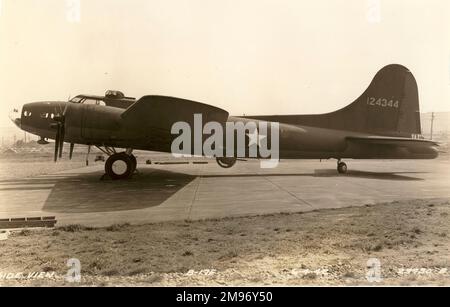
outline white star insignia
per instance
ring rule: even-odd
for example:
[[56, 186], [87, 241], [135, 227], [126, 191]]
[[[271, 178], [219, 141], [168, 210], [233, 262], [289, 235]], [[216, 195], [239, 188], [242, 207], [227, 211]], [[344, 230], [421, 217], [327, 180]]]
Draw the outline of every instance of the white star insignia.
[[261, 141], [268, 137], [265, 135], [261, 135], [259, 134], [257, 129], [256, 129], [251, 133], [247, 133], [247, 134], [249, 138], [249, 142], [248, 146], [250, 147], [251, 145], [256, 144], [260, 147], [261, 147]]

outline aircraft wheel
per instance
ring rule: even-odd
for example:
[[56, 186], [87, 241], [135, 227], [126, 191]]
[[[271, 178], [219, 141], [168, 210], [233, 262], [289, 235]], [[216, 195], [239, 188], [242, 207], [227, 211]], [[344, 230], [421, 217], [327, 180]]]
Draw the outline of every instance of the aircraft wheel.
[[347, 167], [346, 163], [342, 162], [339, 162], [337, 167], [338, 173], [343, 174], [347, 173]]
[[219, 157], [221, 158], [216, 158], [216, 161], [220, 167], [225, 168], [230, 168], [234, 166], [237, 160], [236, 158], [232, 157]]
[[133, 173], [135, 168], [133, 160], [130, 156], [125, 153], [118, 153], [110, 156], [107, 160], [105, 164], [105, 172], [108, 176], [114, 180], [125, 179], [130, 177]]

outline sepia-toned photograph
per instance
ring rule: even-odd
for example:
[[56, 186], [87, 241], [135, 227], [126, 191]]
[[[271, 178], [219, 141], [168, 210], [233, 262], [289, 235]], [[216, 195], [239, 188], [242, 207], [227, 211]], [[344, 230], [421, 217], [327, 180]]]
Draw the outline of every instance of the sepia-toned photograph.
[[280, 288], [315, 287], [373, 287], [450, 286], [450, 2], [443, 0], [315, 0], [129, 0], [0, 0], [0, 287], [145, 287], [170, 289], [172, 303], [278, 302]]

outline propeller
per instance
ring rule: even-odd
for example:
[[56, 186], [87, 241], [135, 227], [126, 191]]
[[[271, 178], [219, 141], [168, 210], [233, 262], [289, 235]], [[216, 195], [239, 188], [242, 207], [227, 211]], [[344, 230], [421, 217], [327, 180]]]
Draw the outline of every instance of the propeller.
[[69, 159], [72, 160], [74, 148], [74, 143], [70, 143], [70, 146]]
[[[65, 137], [66, 127], [65, 120], [66, 122], [66, 114], [68, 109], [69, 103], [67, 103], [64, 110], [62, 114], [58, 114], [52, 119], [56, 122], [51, 126], [56, 129], [55, 145], [54, 156], [54, 161], [57, 162], [58, 158], [62, 157], [63, 150]], [[74, 145], [75, 144], [71, 143], [70, 152], [70, 158], [71, 160], [73, 153]]]

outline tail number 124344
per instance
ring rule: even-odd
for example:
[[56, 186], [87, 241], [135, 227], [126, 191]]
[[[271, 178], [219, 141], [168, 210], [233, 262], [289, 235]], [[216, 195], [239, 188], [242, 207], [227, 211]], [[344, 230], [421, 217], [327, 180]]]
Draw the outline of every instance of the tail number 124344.
[[397, 100], [382, 98], [368, 97], [367, 100], [367, 104], [373, 106], [385, 107], [394, 108], [399, 108], [399, 101]]

